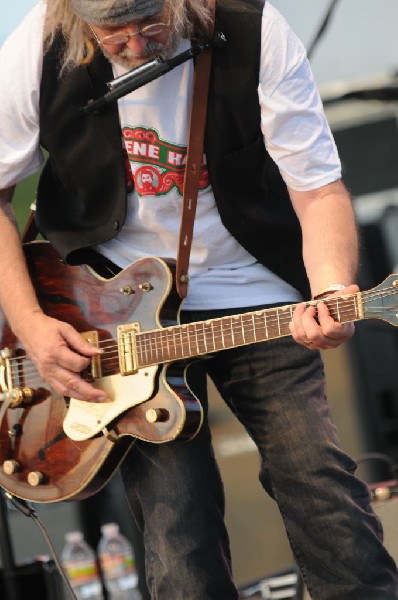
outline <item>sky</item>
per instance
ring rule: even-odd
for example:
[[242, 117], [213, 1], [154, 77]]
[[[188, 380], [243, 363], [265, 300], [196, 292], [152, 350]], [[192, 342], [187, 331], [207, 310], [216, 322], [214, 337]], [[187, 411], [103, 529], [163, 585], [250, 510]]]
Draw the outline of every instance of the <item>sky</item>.
[[[337, 82], [349, 85], [376, 77], [395, 74], [398, 70], [398, 0], [335, 0], [332, 17], [324, 34], [311, 56], [311, 62], [317, 84], [321, 86]], [[333, 0], [272, 0], [273, 4], [287, 19], [308, 49], [313, 40]], [[6, 36], [36, 2], [36, 0], [17, 0], [13, 3], [2, 0], [0, 10], [0, 45]]]

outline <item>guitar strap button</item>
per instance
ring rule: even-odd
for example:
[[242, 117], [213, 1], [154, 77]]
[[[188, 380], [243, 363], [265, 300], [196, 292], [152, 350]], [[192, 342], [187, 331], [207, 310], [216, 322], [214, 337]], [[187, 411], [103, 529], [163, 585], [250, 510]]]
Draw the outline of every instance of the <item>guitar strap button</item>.
[[168, 420], [169, 418], [169, 413], [166, 409], [158, 408], [152, 408], [147, 410], [145, 414], [146, 418], [146, 419], [149, 423], [164, 422]]

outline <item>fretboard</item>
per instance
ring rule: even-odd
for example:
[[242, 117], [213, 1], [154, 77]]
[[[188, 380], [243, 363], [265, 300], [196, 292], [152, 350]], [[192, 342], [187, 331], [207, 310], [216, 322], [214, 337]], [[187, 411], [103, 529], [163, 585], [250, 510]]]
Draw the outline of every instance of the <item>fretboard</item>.
[[[274, 339], [290, 335], [289, 325], [296, 305], [292, 304], [278, 307], [181, 325], [171, 326], [163, 329], [138, 333], [136, 337], [136, 350], [138, 366], [142, 367], [164, 363], [212, 353], [231, 348]], [[361, 293], [338, 297], [325, 301], [334, 320], [344, 323], [361, 319]], [[311, 301], [306, 305], [313, 305], [317, 302]]]

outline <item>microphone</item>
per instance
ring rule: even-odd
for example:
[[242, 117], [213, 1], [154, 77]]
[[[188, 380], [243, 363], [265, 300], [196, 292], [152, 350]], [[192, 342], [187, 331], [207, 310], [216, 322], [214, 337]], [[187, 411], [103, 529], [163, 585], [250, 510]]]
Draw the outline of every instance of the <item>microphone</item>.
[[92, 99], [84, 106], [80, 109], [86, 114], [94, 113], [103, 109], [110, 103], [158, 78], [176, 67], [206, 50], [214, 46], [220, 48], [226, 43], [226, 36], [221, 32], [217, 32], [211, 41], [204, 44], [197, 44], [192, 46], [187, 50], [169, 59], [165, 60], [158, 56], [154, 59], [126, 73], [107, 83], [108, 91], [101, 97], [97, 99]]

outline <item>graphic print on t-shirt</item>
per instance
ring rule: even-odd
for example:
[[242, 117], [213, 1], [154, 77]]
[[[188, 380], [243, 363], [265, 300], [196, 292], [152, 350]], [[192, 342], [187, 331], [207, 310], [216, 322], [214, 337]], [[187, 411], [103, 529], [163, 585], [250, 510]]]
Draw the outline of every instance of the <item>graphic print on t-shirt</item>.
[[[124, 144], [133, 172], [135, 188], [139, 196], [158, 196], [168, 194], [173, 188], [182, 196], [187, 154], [187, 148], [162, 140], [154, 129], [148, 129], [144, 127], [124, 127], [122, 131]], [[205, 190], [209, 185], [209, 177], [207, 168], [203, 157], [199, 182], [199, 190]]]

